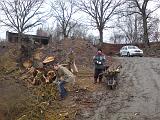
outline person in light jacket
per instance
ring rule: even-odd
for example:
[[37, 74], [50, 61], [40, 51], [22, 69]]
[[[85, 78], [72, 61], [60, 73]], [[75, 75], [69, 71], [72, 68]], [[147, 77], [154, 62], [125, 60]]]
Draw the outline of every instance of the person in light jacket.
[[57, 63], [53, 65], [53, 67], [56, 72], [56, 77], [55, 81], [52, 82], [58, 85], [58, 89], [60, 94], [61, 99], [64, 99], [65, 96], [67, 96], [67, 91], [65, 87], [65, 84], [71, 84], [69, 83], [74, 84], [75, 80], [75, 77], [72, 72], [67, 69], [67, 68], [62, 66]]

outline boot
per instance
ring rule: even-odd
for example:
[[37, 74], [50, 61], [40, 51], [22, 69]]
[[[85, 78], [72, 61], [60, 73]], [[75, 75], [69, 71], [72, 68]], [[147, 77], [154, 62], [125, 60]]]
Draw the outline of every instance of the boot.
[[103, 76], [101, 75], [99, 75], [99, 83], [102, 83], [102, 80]]
[[102, 83], [102, 78], [99, 78], [99, 83]]

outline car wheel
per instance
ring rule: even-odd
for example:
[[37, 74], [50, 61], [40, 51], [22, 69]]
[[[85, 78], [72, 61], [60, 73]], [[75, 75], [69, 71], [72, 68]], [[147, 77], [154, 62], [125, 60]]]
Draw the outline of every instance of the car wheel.
[[128, 51], [127, 56], [130, 57], [130, 53]]
[[123, 57], [122, 53], [120, 53], [120, 56]]

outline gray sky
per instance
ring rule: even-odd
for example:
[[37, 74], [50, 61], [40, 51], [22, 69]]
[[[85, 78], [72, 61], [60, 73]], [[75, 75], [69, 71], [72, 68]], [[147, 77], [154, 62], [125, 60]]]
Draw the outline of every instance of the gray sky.
[[[110, 42], [108, 41], [113, 32], [113, 29], [112, 28], [108, 28], [110, 29], [104, 30], [104, 41], [106, 42]], [[14, 32], [12, 31], [8, 28], [4, 27], [0, 27], [0, 38], [5, 39], [6, 37], [6, 31], [9, 30], [7, 31]], [[51, 19], [50, 19], [44, 23], [43, 27], [48, 27], [48, 26], [50, 27], [54, 26], [52, 25], [54, 20], [53, 19], [52, 17]], [[90, 28], [89, 32], [88, 33], [88, 34], [92, 34], [91, 33], [96, 36], [100, 35], [99, 34], [98, 30], [97, 30]], [[79, 16], [80, 17], [81, 17], [83, 22], [85, 22], [85, 19], [82, 18], [89, 18], [87, 17], [86, 16], [86, 15], [82, 13], [77, 13], [75, 17]], [[38, 27], [35, 28], [32, 28], [34, 29], [30, 30], [31, 31], [26, 33], [28, 34], [36, 34], [36, 31]], [[160, 9], [158, 10], [154, 13], [155, 16], [160, 18]], [[44, 8], [48, 10], [50, 8], [46, 5], [45, 4], [46, 8]], [[151, 9], [154, 5], [150, 4]], [[41, 27], [43, 26], [38, 26]], [[112, 24], [111, 22], [110, 24]], [[82, 17], [83, 16], [85, 17]]]

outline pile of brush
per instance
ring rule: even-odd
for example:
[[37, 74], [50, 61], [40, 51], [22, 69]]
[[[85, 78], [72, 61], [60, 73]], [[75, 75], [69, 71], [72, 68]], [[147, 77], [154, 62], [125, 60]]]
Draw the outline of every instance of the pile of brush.
[[119, 75], [117, 74], [120, 73], [120, 70], [122, 67], [123, 66], [119, 65], [115, 67], [109, 66], [111, 67], [107, 66], [106, 68], [104, 72], [105, 73], [101, 73], [106, 77], [111, 77]]

